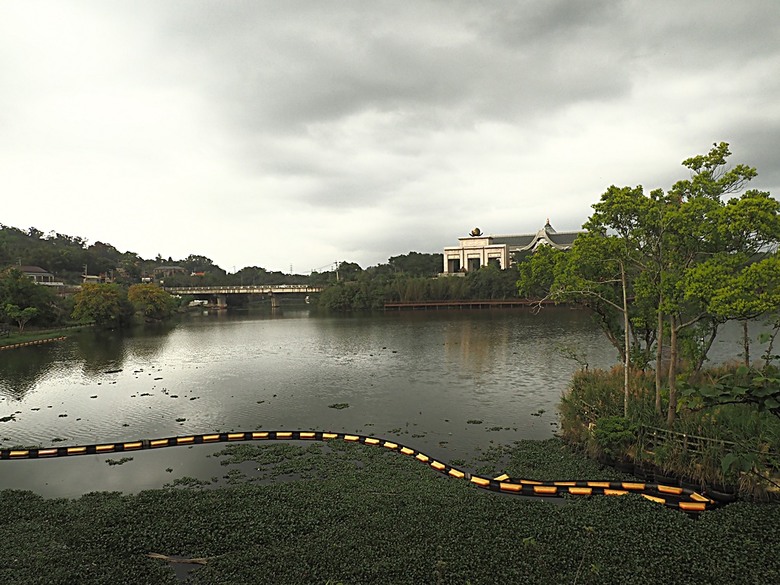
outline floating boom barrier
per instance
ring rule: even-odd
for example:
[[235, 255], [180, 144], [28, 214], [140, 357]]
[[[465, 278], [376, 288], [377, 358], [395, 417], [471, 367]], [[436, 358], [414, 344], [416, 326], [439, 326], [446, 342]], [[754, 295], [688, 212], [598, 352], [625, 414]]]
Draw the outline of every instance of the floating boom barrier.
[[412, 458], [449, 477], [467, 481], [480, 488], [499, 493], [537, 497], [587, 496], [595, 495], [618, 496], [634, 493], [654, 502], [689, 513], [696, 513], [711, 509], [718, 505], [715, 501], [687, 488], [653, 483], [625, 481], [601, 481], [585, 480], [543, 481], [513, 478], [505, 474], [492, 478], [469, 473], [397, 442], [371, 436], [321, 431], [296, 431], [252, 431], [190, 435], [112, 443], [25, 449], [0, 449], [0, 460], [24, 460], [126, 452], [201, 444], [280, 440], [326, 441], [341, 440], [348, 442], [380, 447]]

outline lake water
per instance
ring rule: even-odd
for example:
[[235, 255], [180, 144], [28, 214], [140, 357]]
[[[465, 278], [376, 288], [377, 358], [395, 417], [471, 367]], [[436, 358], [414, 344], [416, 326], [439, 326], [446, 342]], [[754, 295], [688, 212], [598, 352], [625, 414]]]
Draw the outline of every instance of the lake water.
[[[87, 331], [70, 337], [64, 342], [0, 352], [0, 418], [13, 415], [13, 420], [0, 424], [0, 445], [72, 445], [237, 430], [327, 430], [358, 433], [392, 439], [448, 461], [470, 457], [493, 444], [551, 437], [557, 428], [556, 405], [578, 363], [565, 355], [574, 351], [593, 368], [614, 365], [618, 355], [584, 311], [550, 307], [538, 315], [526, 310], [403, 312], [354, 317], [316, 316], [305, 310], [269, 314], [215, 313], [191, 317], [176, 325], [128, 333]], [[201, 446], [132, 453], [145, 465], [105, 466], [106, 455], [53, 460], [0, 462], [0, 487], [30, 488], [46, 495], [74, 495], [95, 489], [131, 491], [158, 486], [179, 476], [207, 473], [201, 456], [222, 446]], [[733, 334], [714, 348], [713, 357], [730, 358], [739, 353], [738, 337]]]

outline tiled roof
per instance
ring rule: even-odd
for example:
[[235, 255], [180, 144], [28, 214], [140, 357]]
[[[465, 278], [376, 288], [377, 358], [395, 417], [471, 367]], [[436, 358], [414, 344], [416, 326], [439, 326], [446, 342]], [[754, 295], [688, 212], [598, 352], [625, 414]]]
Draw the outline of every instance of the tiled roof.
[[493, 243], [509, 245], [511, 248], [518, 247], [524, 247], [530, 244], [535, 237], [535, 234], [525, 234], [523, 235], [500, 235], [492, 237]]
[[571, 246], [577, 237], [583, 233], [585, 233], [581, 231], [576, 232], [564, 232], [548, 233], [547, 235], [549, 239], [560, 246]]
[[38, 266], [26, 265], [16, 266], [11, 267], [17, 269], [24, 273], [33, 274], [31, 273], [44, 274], [49, 274], [48, 271]]

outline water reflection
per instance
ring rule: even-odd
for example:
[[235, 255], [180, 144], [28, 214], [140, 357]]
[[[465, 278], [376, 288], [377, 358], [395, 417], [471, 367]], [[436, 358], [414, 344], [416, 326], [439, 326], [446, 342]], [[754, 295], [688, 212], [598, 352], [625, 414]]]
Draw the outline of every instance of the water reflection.
[[[61, 343], [4, 353], [0, 362], [0, 418], [14, 413], [14, 420], [0, 424], [0, 442], [5, 446], [24, 444], [78, 444], [131, 440], [217, 431], [315, 429], [362, 433], [393, 439], [443, 459], [468, 458], [478, 449], [526, 438], [549, 438], [556, 428], [556, 405], [578, 363], [559, 351], [563, 345], [573, 348], [594, 368], [614, 365], [617, 354], [585, 312], [551, 307], [536, 315], [524, 310], [394, 313], [365, 317], [334, 317], [311, 315], [303, 310], [267, 313], [227, 312], [195, 316], [175, 326], [127, 332], [84, 332]], [[105, 478], [106, 486], [126, 472], [84, 463], [84, 474]], [[39, 481], [47, 463], [31, 461], [31, 482]], [[167, 475], [165, 465], [143, 480], [148, 483]], [[8, 484], [0, 473], [0, 488]], [[330, 408], [335, 404], [349, 405], [342, 409]]]
[[124, 369], [126, 360], [152, 362], [164, 352], [170, 333], [176, 328], [175, 324], [156, 324], [124, 330], [88, 330], [71, 333], [66, 340], [52, 343], [6, 350], [0, 356], [0, 394], [19, 400], [47, 378], [66, 378], [78, 369], [81, 375], [88, 378], [101, 377], [107, 372]]
[[0, 394], [19, 400], [37, 384], [39, 380], [51, 370], [59, 352], [59, 348], [52, 344], [41, 345], [5, 350], [0, 354]]

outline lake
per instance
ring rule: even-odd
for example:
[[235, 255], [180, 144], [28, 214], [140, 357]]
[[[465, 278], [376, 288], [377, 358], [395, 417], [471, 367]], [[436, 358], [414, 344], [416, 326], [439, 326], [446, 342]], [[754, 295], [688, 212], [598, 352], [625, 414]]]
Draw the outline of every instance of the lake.
[[[0, 352], [0, 418], [13, 415], [13, 420], [0, 424], [0, 445], [72, 445], [237, 430], [327, 430], [365, 434], [396, 440], [444, 460], [465, 459], [494, 444], [551, 437], [557, 429], [556, 406], [578, 364], [571, 355], [593, 367], [608, 367], [617, 362], [617, 354], [584, 310], [546, 307], [539, 315], [524, 309], [468, 311], [400, 312], [354, 317], [316, 315], [305, 310], [265, 313], [215, 312], [188, 317], [180, 323], [129, 332], [87, 331], [70, 336], [66, 341]], [[207, 446], [134, 453], [132, 465], [106, 466], [107, 455], [40, 461], [0, 462], [0, 487], [30, 488], [49, 496], [70, 496], [96, 489], [130, 491], [158, 486], [179, 476], [208, 473], [202, 456], [224, 446]], [[740, 350], [737, 326], [728, 328], [712, 352], [714, 360], [734, 358]]]

